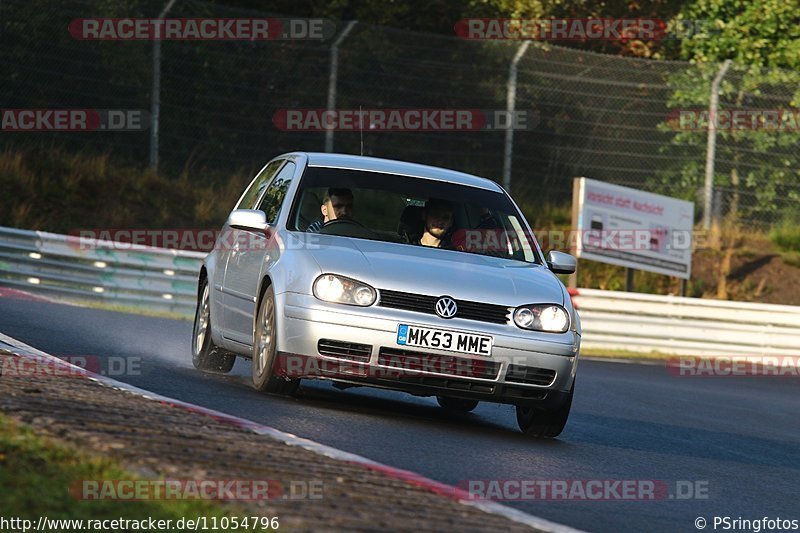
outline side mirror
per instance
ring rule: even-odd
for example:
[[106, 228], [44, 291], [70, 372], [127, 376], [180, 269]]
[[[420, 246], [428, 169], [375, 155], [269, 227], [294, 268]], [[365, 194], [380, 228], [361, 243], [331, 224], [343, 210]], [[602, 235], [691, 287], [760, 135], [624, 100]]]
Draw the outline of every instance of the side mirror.
[[566, 253], [553, 250], [547, 254], [547, 263], [549, 268], [556, 274], [572, 274], [576, 271], [577, 265], [577, 261], [575, 257]]
[[264, 231], [268, 226], [265, 213], [260, 210], [242, 209], [238, 209], [231, 212], [228, 218], [227, 225], [233, 228], [237, 229], [257, 231]]

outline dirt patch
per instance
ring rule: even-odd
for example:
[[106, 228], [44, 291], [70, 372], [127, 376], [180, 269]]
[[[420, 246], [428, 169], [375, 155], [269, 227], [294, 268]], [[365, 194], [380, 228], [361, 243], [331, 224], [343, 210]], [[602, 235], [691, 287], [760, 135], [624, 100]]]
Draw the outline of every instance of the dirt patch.
[[[755, 236], [743, 236], [741, 245], [732, 254], [730, 273], [727, 278], [728, 299], [734, 300], [791, 305], [800, 305], [800, 268], [790, 261], [791, 256], [777, 252], [773, 244], [767, 238]], [[720, 264], [723, 259], [723, 252], [708, 249], [697, 251], [694, 255], [690, 295], [715, 298], [719, 281]]]

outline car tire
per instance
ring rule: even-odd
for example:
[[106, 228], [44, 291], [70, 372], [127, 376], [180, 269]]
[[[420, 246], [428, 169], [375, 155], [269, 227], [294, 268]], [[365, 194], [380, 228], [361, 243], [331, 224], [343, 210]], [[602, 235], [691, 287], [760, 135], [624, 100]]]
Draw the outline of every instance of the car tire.
[[479, 402], [476, 400], [472, 400], [442, 396], [437, 396], [437, 401], [440, 406], [447, 411], [464, 413], [473, 411], [478, 406]]
[[516, 411], [518, 424], [523, 433], [529, 436], [537, 438], [553, 438], [558, 436], [563, 430], [567, 422], [571, 408], [575, 385], [573, 380], [572, 387], [563, 402], [557, 407], [553, 409], [543, 409], [532, 406], [526, 406], [516, 405]]
[[259, 391], [284, 395], [291, 395], [295, 393], [300, 383], [300, 379], [289, 379], [274, 375], [274, 365], [277, 354], [277, 335], [275, 299], [272, 287], [268, 287], [260, 303], [256, 317], [252, 357], [252, 383], [254, 388]]
[[198, 302], [194, 320], [192, 344], [192, 361], [195, 368], [208, 372], [219, 373], [229, 373], [235, 364], [236, 356], [216, 346], [213, 342], [211, 332], [211, 319], [209, 287], [205, 278], [200, 281]]

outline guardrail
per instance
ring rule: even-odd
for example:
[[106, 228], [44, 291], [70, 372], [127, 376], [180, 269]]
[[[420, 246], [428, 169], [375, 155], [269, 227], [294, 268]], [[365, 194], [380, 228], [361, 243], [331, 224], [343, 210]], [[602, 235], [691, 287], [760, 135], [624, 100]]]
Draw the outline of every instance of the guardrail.
[[[613, 349], [698, 355], [797, 355], [800, 351], [800, 307], [736, 302], [587, 289], [571, 291], [580, 314], [583, 328], [582, 347], [597, 349]], [[195, 310], [197, 278], [204, 254], [81, 238], [42, 232], [0, 227], [0, 286], [22, 288], [31, 292], [165, 310], [191, 315]]]
[[75, 237], [50, 233], [0, 227], [0, 285], [24, 289], [32, 292], [64, 297], [107, 302], [189, 314], [194, 312], [196, 302], [197, 280], [204, 253], [172, 250]]
[[800, 355], [800, 307], [783, 305], [762, 304], [588, 289], [577, 289], [573, 294], [573, 300], [578, 307], [583, 329], [582, 347], [596, 349], [617, 349], [633, 351], [656, 351], [681, 355]]

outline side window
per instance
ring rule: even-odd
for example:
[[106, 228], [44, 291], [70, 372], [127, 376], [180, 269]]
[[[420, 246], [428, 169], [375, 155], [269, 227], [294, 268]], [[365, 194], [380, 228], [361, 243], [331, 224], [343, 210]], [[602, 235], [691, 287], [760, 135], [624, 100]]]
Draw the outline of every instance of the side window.
[[256, 203], [269, 182], [284, 162], [284, 160], [278, 160], [272, 162], [268, 165], [255, 177], [237, 205], [235, 209], [255, 209]]
[[272, 224], [277, 220], [281, 207], [295, 171], [296, 165], [292, 162], [288, 162], [275, 177], [273, 181], [269, 184], [258, 208], [266, 213], [266, 218], [268, 222]]

